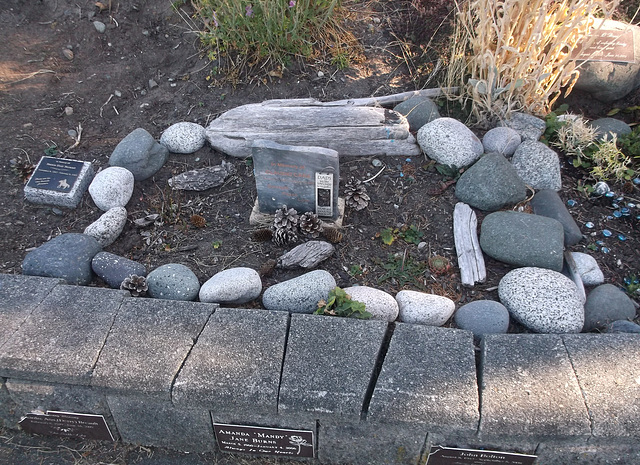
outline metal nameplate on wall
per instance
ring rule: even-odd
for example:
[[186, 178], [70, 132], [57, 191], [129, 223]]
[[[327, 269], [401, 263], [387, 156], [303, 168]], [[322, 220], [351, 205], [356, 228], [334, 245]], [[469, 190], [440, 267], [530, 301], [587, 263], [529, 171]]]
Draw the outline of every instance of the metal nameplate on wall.
[[19, 421], [20, 428], [28, 433], [35, 434], [75, 438], [79, 439], [104, 440], [114, 441], [115, 440], [102, 415], [84, 414], [54, 411], [48, 411], [45, 413], [29, 413]]
[[220, 450], [226, 452], [237, 452], [288, 457], [307, 457], [311, 458], [315, 457], [314, 435], [313, 431], [293, 430], [252, 426], [223, 424], [213, 423], [215, 435]]
[[533, 465], [537, 456], [532, 455], [494, 451], [469, 449], [455, 448], [439, 446], [432, 446], [427, 459], [426, 465]]

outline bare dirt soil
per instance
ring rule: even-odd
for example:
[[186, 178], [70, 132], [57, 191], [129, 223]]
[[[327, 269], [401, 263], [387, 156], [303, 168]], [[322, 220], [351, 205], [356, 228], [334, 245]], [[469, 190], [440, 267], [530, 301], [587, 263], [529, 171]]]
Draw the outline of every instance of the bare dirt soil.
[[[347, 2], [350, 11], [345, 23], [362, 43], [363, 60], [340, 71], [326, 59], [294, 64], [280, 77], [266, 74], [234, 86], [215, 86], [207, 77], [212, 69], [202, 52], [186, 5], [179, 15], [166, 0], [115, 0], [102, 12], [92, 0], [1, 1], [0, 8], [0, 172], [0, 273], [19, 274], [25, 253], [62, 233], [81, 232], [102, 214], [88, 194], [74, 210], [29, 204], [22, 196], [27, 168], [46, 154], [92, 162], [96, 170], [106, 167], [114, 147], [131, 131], [141, 126], [157, 138], [174, 122], [190, 121], [205, 125], [220, 114], [239, 105], [277, 98], [313, 97], [323, 101], [393, 94], [422, 87], [435, 67], [450, 30], [446, 7], [430, 11], [431, 18], [420, 18], [410, 0]], [[203, 283], [219, 270], [244, 265], [264, 272], [264, 287], [304, 273], [270, 268], [269, 264], [290, 248], [254, 241], [248, 219], [257, 194], [250, 161], [231, 159], [207, 146], [192, 155], [171, 155], [167, 164], [153, 178], [137, 183], [128, 208], [129, 221], [120, 238], [105, 250], [140, 261], [150, 270], [167, 263], [181, 263], [191, 268]], [[403, 288], [445, 295], [461, 304], [480, 298], [497, 299], [496, 285], [510, 267], [487, 258], [487, 281], [472, 288], [462, 288], [456, 262], [452, 230], [452, 210], [457, 201], [452, 188], [426, 157], [393, 157], [381, 159], [386, 169], [366, 186], [372, 202], [366, 210], [345, 212], [343, 240], [336, 245], [336, 253], [320, 266], [334, 274], [339, 286], [370, 285], [394, 294]], [[572, 210], [577, 223], [594, 222], [594, 230], [583, 229], [588, 239], [572, 249], [595, 255], [609, 283], [622, 285], [624, 277], [640, 275], [637, 210], [629, 217], [606, 219], [613, 211], [610, 198], [587, 198], [575, 189], [583, 174], [565, 164], [561, 197], [579, 202]], [[170, 190], [166, 179], [185, 171], [220, 164], [223, 159], [234, 164], [237, 172], [222, 186], [198, 194]], [[572, 112], [596, 119], [615, 107], [624, 108], [640, 104], [640, 93], [636, 92], [620, 102], [602, 105], [583, 95], [573, 94], [568, 101]], [[372, 178], [380, 169], [371, 158], [344, 158], [340, 165], [342, 183], [352, 176], [361, 180]], [[429, 268], [428, 259], [437, 255], [446, 258], [452, 266], [442, 272]], [[145, 228], [136, 227], [134, 220], [157, 213], [162, 220]], [[397, 229], [398, 240], [386, 246], [378, 235], [386, 228]], [[627, 185], [626, 201], [640, 203], [639, 188]], [[418, 238], [401, 233], [419, 230], [425, 248], [403, 238]], [[443, 102], [441, 114], [458, 116], [454, 107]], [[594, 249], [596, 240], [606, 240], [609, 254]], [[104, 34], [96, 31], [95, 19], [107, 25]], [[616, 234], [604, 239], [601, 232], [605, 227]], [[631, 123], [638, 113], [620, 113]], [[205, 218], [206, 225], [191, 220], [194, 214]], [[141, 461], [117, 461], [113, 463], [153, 463]], [[617, 240], [618, 233], [626, 236], [626, 241]], [[435, 80], [426, 87], [437, 87]]]

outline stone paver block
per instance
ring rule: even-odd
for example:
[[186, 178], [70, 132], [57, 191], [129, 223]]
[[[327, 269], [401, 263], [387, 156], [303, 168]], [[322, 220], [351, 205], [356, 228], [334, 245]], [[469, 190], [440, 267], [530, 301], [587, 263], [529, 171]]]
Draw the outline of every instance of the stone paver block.
[[545, 438], [585, 437], [590, 435], [590, 423], [583, 397], [562, 339], [559, 335], [509, 334], [485, 336], [482, 349], [481, 378], [481, 414], [480, 433], [484, 436], [498, 436], [503, 435], [512, 437]]
[[115, 320], [99, 359], [91, 381], [91, 385], [107, 388], [110, 393], [134, 394], [160, 397], [170, 400], [171, 386], [179, 370], [198, 336], [216, 307], [212, 304], [172, 301], [156, 299], [127, 299], [123, 304]]
[[128, 443], [167, 448], [184, 451], [195, 452], [213, 451], [215, 447], [214, 435], [209, 412], [205, 409], [196, 409], [175, 407], [168, 401], [157, 400], [144, 397], [108, 395], [107, 400], [118, 430], [123, 442]]
[[65, 285], [59, 285], [50, 293], [0, 349], [0, 376], [55, 383], [88, 385], [97, 360], [117, 311], [126, 295], [126, 291]]
[[32, 312], [52, 290], [57, 285], [64, 282], [56, 278], [48, 278], [17, 275], [12, 275], [0, 274], [0, 348], [27, 318]]
[[423, 424], [430, 431], [477, 431], [479, 417], [478, 394], [474, 353], [473, 336], [471, 332], [448, 328], [443, 328], [406, 324], [397, 324], [370, 403], [368, 417], [371, 421], [386, 422], [410, 422]]
[[104, 394], [86, 386], [80, 386], [35, 382], [17, 379], [8, 379], [6, 385], [8, 391], [17, 408], [20, 417], [36, 410], [45, 411], [58, 411], [98, 415], [104, 416], [113, 436], [117, 438], [116, 428]]
[[596, 437], [617, 437], [640, 436], [640, 334], [582, 334], [562, 336], [584, 396], [592, 424], [592, 434]]
[[288, 313], [259, 310], [231, 309], [219, 309], [209, 320], [187, 359], [174, 384], [172, 395], [173, 402], [177, 405], [199, 407], [217, 412], [249, 412], [255, 414], [277, 414], [277, 395], [284, 354], [288, 320]]
[[415, 465], [421, 457], [421, 453], [427, 436], [423, 425], [395, 425], [365, 422], [328, 425], [321, 424], [319, 429], [318, 452], [318, 459], [323, 463], [347, 463], [351, 465], [367, 465], [374, 464], [397, 465]]
[[292, 317], [279, 397], [278, 412], [285, 415], [294, 412], [302, 414], [307, 413], [314, 418], [333, 416], [339, 416], [350, 421], [359, 421], [363, 409], [367, 392], [388, 325], [386, 321], [349, 319], [316, 315], [293, 314]]

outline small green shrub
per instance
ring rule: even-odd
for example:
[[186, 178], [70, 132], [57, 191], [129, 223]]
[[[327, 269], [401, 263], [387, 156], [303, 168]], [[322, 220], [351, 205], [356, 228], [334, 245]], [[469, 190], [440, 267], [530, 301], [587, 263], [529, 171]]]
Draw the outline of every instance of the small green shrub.
[[424, 234], [418, 227], [412, 224], [412, 225], [399, 228], [387, 227], [375, 235], [380, 238], [384, 244], [391, 245], [396, 239], [401, 238], [406, 242], [418, 245], [421, 241]]
[[372, 317], [371, 313], [367, 312], [365, 309], [365, 304], [361, 302], [352, 300], [350, 296], [342, 289], [336, 286], [334, 289], [329, 292], [328, 299], [326, 302], [322, 300], [318, 302], [318, 309], [313, 313], [317, 315], [324, 315], [344, 317], [350, 317], [360, 319], [368, 319]]

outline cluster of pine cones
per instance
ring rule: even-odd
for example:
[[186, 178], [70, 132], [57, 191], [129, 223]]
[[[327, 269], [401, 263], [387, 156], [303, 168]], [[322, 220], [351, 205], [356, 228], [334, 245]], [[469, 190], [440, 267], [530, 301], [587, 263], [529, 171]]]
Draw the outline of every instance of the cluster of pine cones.
[[254, 232], [254, 240], [259, 241], [271, 240], [276, 244], [280, 246], [297, 242], [300, 235], [310, 239], [314, 239], [322, 235], [330, 241], [335, 243], [342, 241], [342, 234], [337, 228], [331, 227], [325, 228], [318, 215], [312, 212], [306, 212], [301, 215], [293, 208], [288, 208], [285, 204], [282, 207], [276, 210], [272, 227], [258, 230]]

